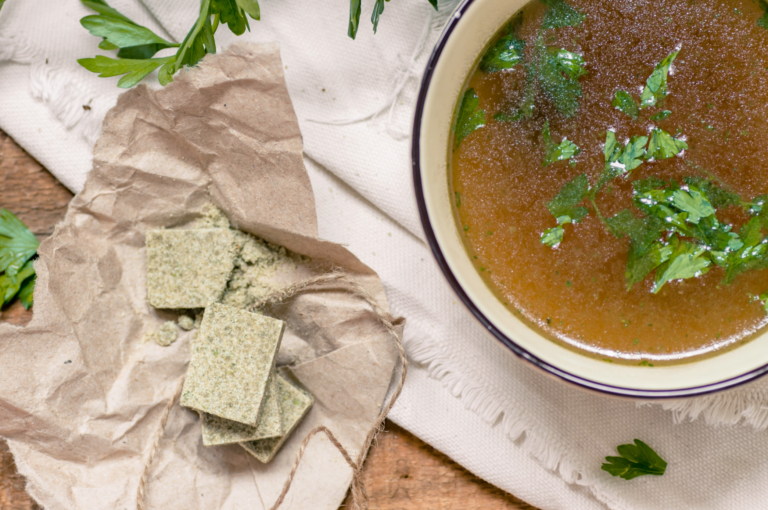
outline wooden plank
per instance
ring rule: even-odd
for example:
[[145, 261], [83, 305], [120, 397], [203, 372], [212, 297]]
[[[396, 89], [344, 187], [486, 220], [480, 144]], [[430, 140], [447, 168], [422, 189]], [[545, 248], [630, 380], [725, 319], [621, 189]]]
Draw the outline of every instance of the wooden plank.
[[[369, 495], [371, 510], [446, 510], [451, 509], [474, 510], [536, 510], [521, 501], [472, 475], [450, 459], [394, 424], [387, 423], [385, 430], [378, 437], [377, 445], [371, 450], [364, 468], [364, 478]], [[38, 163], [0, 130], [0, 205], [14, 213], [41, 239], [51, 234], [55, 225], [63, 218], [72, 194]], [[24, 489], [25, 479], [17, 473], [14, 462], [5, 442], [0, 441], [0, 510], [40, 510]], [[0, 320], [24, 326], [31, 320], [32, 310], [26, 311], [17, 301], [0, 313]], [[341, 508], [352, 508], [349, 499]]]

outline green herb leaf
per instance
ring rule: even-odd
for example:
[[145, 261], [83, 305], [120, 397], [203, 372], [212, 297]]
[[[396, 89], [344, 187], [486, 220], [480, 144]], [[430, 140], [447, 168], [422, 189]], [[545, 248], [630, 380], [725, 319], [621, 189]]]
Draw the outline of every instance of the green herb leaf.
[[212, 16], [218, 14], [221, 22], [226, 24], [235, 35], [242, 35], [248, 27], [248, 22], [244, 11], [240, 6], [238, 1], [234, 0], [211, 0], [210, 7], [210, 12]]
[[480, 70], [486, 73], [491, 73], [499, 71], [503, 69], [508, 69], [513, 67], [523, 60], [523, 50], [525, 46], [525, 42], [517, 37], [513, 32], [503, 36], [492, 46], [485, 53], [479, 65]]
[[653, 158], [657, 160], [667, 159], [676, 155], [684, 150], [688, 149], [687, 143], [683, 140], [678, 138], [674, 138], [667, 132], [659, 128], [655, 128], [652, 130], [646, 158], [649, 159]]
[[34, 276], [35, 272], [33, 265], [33, 261], [30, 260], [25, 263], [15, 275], [11, 275], [7, 272], [1, 275], [0, 276], [0, 300], [2, 300], [1, 305], [4, 306], [12, 301], [14, 297], [18, 294], [20, 289], [26, 280]]
[[586, 73], [583, 60], [581, 56], [563, 49], [548, 48], [540, 53], [539, 81], [543, 90], [553, 102], [560, 113], [567, 117], [574, 116], [579, 106], [578, 100], [582, 95], [582, 88], [577, 79]]
[[684, 182], [690, 186], [693, 186], [704, 192], [715, 209], [719, 209], [723, 207], [734, 205], [738, 205], [742, 203], [740, 196], [733, 192], [725, 189], [715, 184], [710, 180], [705, 178], [689, 176], [684, 178]]
[[29, 310], [33, 304], [33, 295], [36, 282], [36, 275], [33, 275], [24, 282], [19, 292], [19, 299], [22, 304], [26, 310]]
[[564, 27], [569, 26], [577, 26], [582, 23], [586, 16], [571, 6], [564, 0], [540, 0], [547, 8], [542, 28], [544, 30]]
[[361, 0], [350, 0], [350, 9], [348, 29], [348, 36], [353, 39], [355, 39], [358, 30], [360, 17], [361, 13]]
[[677, 236], [673, 236], [669, 243], [673, 250], [669, 260], [665, 262], [657, 268], [656, 275], [656, 280], [652, 290], [654, 294], [659, 292], [666, 282], [682, 279], [687, 279], [700, 276], [708, 271], [711, 262], [706, 255], [707, 251], [706, 247], [700, 246], [684, 240], [680, 241]]
[[457, 148], [464, 138], [476, 130], [485, 126], [485, 114], [483, 110], [479, 109], [479, 100], [473, 88], [469, 88], [465, 93], [460, 104], [455, 129], [455, 143], [454, 148]]
[[663, 121], [664, 120], [670, 116], [672, 112], [668, 110], [664, 110], [655, 114], [650, 117], [650, 120], [657, 122]]
[[545, 230], [541, 237], [541, 242], [546, 245], [550, 247], [555, 248], [562, 242], [564, 230], [562, 226], [556, 226]]
[[643, 108], [656, 105], [658, 101], [662, 100], [668, 95], [667, 86], [667, 81], [670, 68], [679, 51], [679, 50], [672, 53], [666, 57], [657, 65], [647, 81], [641, 96], [641, 107]]
[[543, 128], [542, 133], [545, 149], [545, 156], [543, 162], [543, 166], [547, 166], [557, 161], [567, 160], [577, 155], [580, 151], [579, 147], [574, 143], [564, 138], [559, 145], [556, 145], [552, 142], [550, 134], [549, 121], [547, 120]]
[[4, 271], [9, 277], [14, 277], [21, 269], [24, 264], [35, 255], [39, 246], [39, 243], [33, 233], [14, 215], [9, 211], [5, 209], [0, 209], [0, 271]]
[[137, 53], [142, 55], [138, 58], [149, 58], [162, 49], [179, 46], [179, 45], [166, 40], [156, 34], [147, 28], [130, 21], [126, 21], [124, 17], [116, 18], [106, 15], [100, 14], [83, 17], [80, 21], [81, 25], [89, 31], [92, 35], [103, 38], [105, 42], [113, 47], [128, 50], [129, 55], [119, 54], [119, 56], [126, 58], [136, 58]]
[[460, 192], [455, 192], [455, 198], [456, 206], [458, 209], [461, 205], [461, 196]]
[[625, 279], [628, 292], [634, 284], [640, 282], [651, 272], [669, 259], [673, 251], [672, 247], [665, 245], [660, 242], [654, 242], [647, 251], [641, 254], [634, 249], [634, 245], [630, 244], [630, 250], [627, 261], [627, 267], [625, 273]]
[[656, 177], [648, 177], [650, 178], [636, 180], [632, 183], [635, 193], [644, 193], [650, 191], [654, 189], [665, 187], [669, 185], [667, 181], [660, 179]]
[[687, 192], [681, 189], [676, 190], [673, 192], [670, 202], [678, 209], [688, 213], [687, 221], [694, 224], [698, 224], [700, 219], [706, 217], [711, 216], [715, 214], [715, 209], [709, 201], [705, 194], [696, 188], [691, 186]]
[[724, 283], [730, 283], [739, 275], [749, 270], [756, 269], [763, 269], [768, 267], [768, 240], [762, 234], [762, 223], [759, 217], [753, 217], [745, 224], [741, 228], [739, 232], [739, 239], [743, 245], [737, 250], [722, 254], [715, 254], [718, 265], [724, 266], [726, 273]]
[[569, 217], [568, 223], [576, 223], [585, 217], [590, 212], [586, 207], [576, 207], [586, 196], [589, 189], [589, 182], [586, 174], [581, 174], [564, 185], [556, 196], [546, 206], [560, 224], [559, 218], [564, 217]]
[[759, 4], [760, 8], [765, 12], [762, 17], [757, 20], [757, 25], [767, 30], [768, 30], [768, 3], [764, 0], [759, 0]]
[[129, 23], [133, 23], [133, 21], [123, 15], [116, 10], [111, 7], [103, 0], [81, 0], [81, 2], [84, 6], [104, 15], [109, 16], [113, 18], [120, 19]]
[[645, 475], [651, 475], [660, 476], [664, 474], [668, 463], [662, 459], [655, 451], [642, 441], [635, 439], [633, 444], [618, 445], [617, 450], [621, 457], [605, 457], [606, 463], [602, 464], [601, 469], [609, 473], [614, 476], [618, 476], [623, 479], [628, 480]]
[[612, 104], [615, 108], [623, 112], [634, 120], [638, 119], [639, 109], [638, 105], [632, 96], [628, 92], [621, 90], [617, 90], [613, 99]]
[[376, 33], [380, 16], [383, 13], [385, 5], [385, 0], [376, 0], [374, 5], [374, 9], [371, 17], [371, 21], [373, 25], [374, 34]]
[[140, 60], [126, 59], [114, 59], [100, 55], [93, 58], [78, 59], [78, 63], [91, 72], [98, 73], [100, 77], [109, 77], [121, 75], [125, 75], [118, 82], [118, 87], [125, 88], [129, 88], [136, 84], [147, 75], [162, 65], [174, 59], [175, 57], [156, 58]]
[[615, 137], [615, 133], [611, 131], [606, 131], [606, 140], [603, 151], [605, 158], [605, 165], [603, 170], [593, 191], [593, 197], [598, 193], [603, 186], [618, 176], [627, 174], [642, 164], [645, 153], [645, 145], [648, 139], [643, 136], [633, 136], [625, 146], [621, 147], [618, 143]]

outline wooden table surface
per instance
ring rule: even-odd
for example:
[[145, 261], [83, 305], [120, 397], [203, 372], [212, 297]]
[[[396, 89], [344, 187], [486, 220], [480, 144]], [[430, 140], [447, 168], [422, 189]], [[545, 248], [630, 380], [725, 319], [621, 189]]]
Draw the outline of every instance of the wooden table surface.
[[[501, 510], [536, 509], [477, 478], [447, 457], [404, 430], [388, 422], [369, 455], [365, 465], [364, 476], [372, 510]], [[0, 206], [14, 213], [42, 240], [53, 232], [54, 225], [62, 219], [72, 194], [38, 163], [21, 149], [4, 133], [0, 130]], [[0, 510], [27, 510], [40, 508], [24, 490], [25, 479], [18, 474], [5, 442], [0, 441]], [[26, 311], [17, 301], [0, 312], [0, 319], [24, 326], [31, 318], [33, 310]], [[348, 499], [343, 507], [351, 506]]]

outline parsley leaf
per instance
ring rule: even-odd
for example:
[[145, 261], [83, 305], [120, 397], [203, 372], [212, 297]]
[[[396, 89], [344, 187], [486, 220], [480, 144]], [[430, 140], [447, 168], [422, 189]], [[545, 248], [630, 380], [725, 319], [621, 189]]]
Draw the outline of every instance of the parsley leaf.
[[545, 156], [543, 162], [543, 166], [547, 166], [557, 161], [567, 160], [577, 155], [580, 151], [579, 147], [574, 143], [564, 138], [559, 145], [556, 145], [552, 142], [550, 134], [549, 121], [547, 120], [543, 128], [542, 133], [545, 149]]
[[698, 224], [700, 219], [706, 217], [711, 216], [715, 214], [715, 210], [704, 193], [692, 186], [691, 186], [687, 192], [681, 189], [675, 190], [672, 194], [670, 201], [677, 209], [688, 213], [687, 221], [694, 224]]
[[31, 307], [34, 284], [35, 272], [32, 259], [36, 254], [39, 243], [35, 237], [17, 217], [5, 209], [0, 209], [0, 271], [4, 272], [0, 277], [0, 306], [6, 305], [22, 290], [24, 290], [22, 304], [27, 308]]
[[764, 0], [759, 0], [759, 6], [764, 12], [763, 16], [757, 21], [757, 25], [768, 30], [768, 3]]
[[26, 279], [21, 288], [19, 292], [19, 299], [22, 304], [26, 310], [29, 310], [33, 304], [33, 295], [36, 282], [36, 275], [32, 275], [30, 278]]
[[557, 226], [550, 228], [546, 229], [541, 236], [541, 242], [546, 245], [552, 248], [556, 248], [562, 241], [564, 232], [563, 226]]
[[460, 104], [455, 129], [455, 144], [454, 148], [457, 148], [463, 139], [476, 130], [485, 126], [485, 114], [483, 110], [479, 109], [479, 100], [473, 88], [469, 88], [465, 93]]
[[486, 73], [491, 73], [505, 69], [513, 68], [514, 66], [523, 61], [523, 51], [525, 46], [525, 42], [517, 37], [516, 32], [516, 28], [522, 23], [522, 12], [513, 19], [508, 28], [508, 33], [497, 40], [495, 44], [488, 49], [481, 59], [479, 66], [480, 70]]
[[768, 265], [768, 238], [763, 237], [761, 227], [761, 221], [759, 217], [754, 217], [741, 227], [739, 234], [739, 239], [743, 245], [737, 250], [713, 254], [716, 263], [726, 269], [725, 283], [730, 283], [740, 274], [753, 269], [765, 269]]
[[668, 95], [667, 88], [667, 82], [669, 70], [679, 51], [675, 51], [666, 57], [656, 66], [654, 70], [647, 80], [641, 96], [641, 107], [643, 108], [656, 105], [658, 101], [662, 100]]
[[663, 244], [659, 242], [654, 242], [646, 252], [641, 254], [631, 246], [627, 261], [627, 267], [625, 271], [625, 278], [628, 292], [634, 284], [643, 280], [649, 273], [668, 260], [672, 253], [672, 247]]
[[737, 205], [741, 204], [741, 199], [739, 195], [731, 191], [725, 189], [713, 183], [711, 180], [699, 177], [689, 177], [684, 177], [684, 182], [690, 186], [694, 186], [706, 194], [712, 206], [716, 209], [732, 205]]
[[589, 182], [586, 174], [582, 174], [565, 184], [554, 198], [547, 205], [547, 207], [554, 217], [557, 218], [558, 224], [571, 223], [576, 223], [585, 217], [590, 212], [586, 207], [576, 207], [586, 196], [589, 189]]
[[594, 197], [604, 185], [618, 176], [626, 174], [630, 172], [641, 164], [646, 153], [645, 148], [648, 138], [644, 136], [633, 136], [624, 147], [619, 146], [613, 131], [606, 131], [606, 140], [603, 151], [605, 158], [605, 165], [603, 170], [593, 191]]
[[39, 244], [36, 238], [20, 220], [9, 211], [5, 209], [0, 209], [0, 271], [4, 271], [9, 277], [15, 276], [21, 269], [24, 264], [36, 254]]
[[684, 150], [688, 149], [687, 143], [683, 140], [679, 138], [674, 138], [667, 132], [659, 128], [655, 128], [652, 130], [646, 158], [649, 159], [653, 158], [657, 160], [667, 159], [676, 155]]
[[658, 267], [656, 273], [656, 279], [652, 291], [654, 294], [659, 292], [665, 283], [673, 280], [686, 279], [697, 277], [707, 272], [711, 263], [707, 255], [707, 248], [684, 240], [679, 240], [677, 236], [673, 236], [670, 240], [669, 244], [672, 248], [672, 253], [669, 259]]
[[374, 5], [374, 9], [372, 13], [371, 20], [372, 21], [374, 34], [376, 33], [380, 16], [383, 13], [385, 5], [385, 0], [376, 0]]
[[639, 476], [648, 475], [660, 476], [664, 474], [668, 463], [662, 459], [655, 451], [642, 441], [635, 439], [634, 444], [626, 444], [616, 447], [620, 457], [605, 457], [606, 463], [602, 464], [601, 469], [608, 472], [613, 476], [618, 476], [626, 480], [630, 480]]
[[0, 275], [0, 296], [2, 306], [4, 306], [12, 301], [14, 297], [18, 294], [22, 286], [30, 278], [35, 276], [35, 272], [32, 260], [26, 262], [18, 272], [12, 276], [7, 273]]
[[180, 45], [164, 39], [145, 27], [137, 24], [102, 2], [96, 1], [83, 1], [86, 6], [99, 6], [100, 14], [87, 16], [80, 20], [81, 25], [89, 31], [92, 35], [103, 38], [101, 46], [103, 50], [105, 46], [111, 49], [119, 49], [117, 57], [132, 59], [143, 59], [150, 58], [160, 50], [172, 47], [176, 47]]
[[543, 90], [554, 103], [558, 111], [568, 118], [574, 115], [579, 105], [578, 100], [582, 95], [581, 84], [576, 80], [581, 76], [587, 73], [584, 67], [584, 62], [581, 56], [565, 49], [547, 48], [540, 53], [539, 81]]
[[655, 114], [650, 117], [650, 120], [657, 122], [664, 120], [670, 116], [672, 112], [668, 110], [664, 110]]
[[614, 98], [612, 102], [612, 106], [626, 114], [634, 120], [637, 120], [639, 113], [639, 108], [635, 100], [628, 92], [621, 90], [616, 90]]
[[668, 186], [670, 184], [668, 182], [662, 179], [655, 177], [648, 177], [650, 178], [636, 180], [632, 183], [635, 193], [643, 193], [659, 188]]
[[100, 73], [98, 77], [109, 77], [121, 75], [125, 75], [118, 82], [118, 87], [125, 88], [129, 88], [135, 85], [147, 75], [162, 65], [172, 61], [174, 57], [157, 58], [136, 60], [134, 59], [113, 59], [105, 56], [97, 55], [96, 57], [79, 59], [78, 63], [88, 70], [95, 73]]
[[664, 245], [657, 241], [664, 231], [663, 221], [654, 216], [649, 216], [642, 218], [637, 218], [628, 210], [624, 210], [614, 216], [606, 220], [610, 230], [615, 236], [620, 238], [627, 234], [631, 239], [625, 274], [627, 290], [630, 290], [634, 283], [641, 281], [653, 270], [668, 259], [672, 252], [672, 248]]
[[564, 0], [540, 0], [548, 8], [546, 12], [542, 27], [544, 29], [551, 29], [569, 26], [577, 26], [582, 23], [586, 16], [571, 6]]

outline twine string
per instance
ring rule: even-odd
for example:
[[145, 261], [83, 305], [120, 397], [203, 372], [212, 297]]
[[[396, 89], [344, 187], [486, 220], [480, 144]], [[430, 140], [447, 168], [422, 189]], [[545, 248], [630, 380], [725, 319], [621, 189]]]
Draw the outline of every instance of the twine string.
[[[341, 454], [353, 471], [353, 476], [350, 489], [355, 510], [369, 510], [369, 500], [363, 478], [363, 466], [371, 445], [383, 427], [383, 423], [402, 391], [407, 375], [408, 364], [398, 329], [406, 322], [403, 317], [395, 318], [379, 305], [378, 301], [356, 280], [343, 271], [335, 270], [297, 283], [273, 293], [249, 307], [248, 311], [253, 311], [288, 300], [300, 293], [327, 287], [331, 284], [340, 284], [346, 292], [363, 300], [370, 307], [376, 318], [394, 340], [401, 364], [400, 377], [396, 388], [386, 405], [379, 414], [364, 441], [357, 460], [353, 460], [348, 451], [328, 428], [321, 426], [315, 428], [303, 439], [289, 476], [284, 485], [280, 495], [270, 510], [277, 510], [283, 503], [290, 489], [304, 454], [312, 438], [320, 433], [324, 433]], [[171, 409], [180, 396], [183, 385], [183, 377], [174, 396], [163, 411], [158, 432], [150, 448], [137, 491], [137, 510], [146, 510], [144, 499], [150, 468], [160, 443]]]

